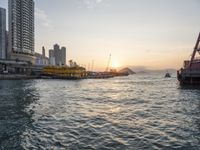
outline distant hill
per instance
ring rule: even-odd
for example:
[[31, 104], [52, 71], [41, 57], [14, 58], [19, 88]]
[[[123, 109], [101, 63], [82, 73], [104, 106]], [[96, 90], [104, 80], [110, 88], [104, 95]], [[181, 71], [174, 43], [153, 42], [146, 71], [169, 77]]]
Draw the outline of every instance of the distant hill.
[[145, 71], [141, 71], [137, 72], [137, 74], [144, 74], [148, 72]]
[[121, 73], [126, 73], [130, 75], [135, 74], [137, 74], [129, 68], [127, 67], [128, 68], [124, 68], [119, 71]]
[[157, 70], [150, 68], [148, 68], [144, 66], [129, 66], [129, 68], [133, 70], [138, 74], [142, 73], [140, 74], [151, 73], [156, 72], [160, 73], [164, 73], [168, 72], [172, 73], [173, 71], [173, 73], [177, 71], [176, 69], [170, 68], [157, 69]]

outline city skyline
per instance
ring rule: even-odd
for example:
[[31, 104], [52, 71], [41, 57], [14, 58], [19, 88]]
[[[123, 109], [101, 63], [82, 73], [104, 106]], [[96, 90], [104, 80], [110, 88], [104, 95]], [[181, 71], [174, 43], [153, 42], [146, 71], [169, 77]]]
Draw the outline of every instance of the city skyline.
[[[189, 58], [195, 43], [194, 42], [199, 31], [200, 22], [198, 18], [198, 6], [200, 6], [200, 2], [196, 0], [193, 0], [189, 2], [185, 0], [171, 0], [167, 1], [155, 0], [150, 2], [147, 0], [124, 0], [74, 0], [62, 0], [58, 1], [48, 0], [48, 5], [46, 5], [47, 0], [41, 1], [35, 0], [35, 14], [36, 20], [35, 27], [36, 33], [35, 40], [35, 51], [41, 53], [42, 46], [45, 46], [45, 48], [50, 49], [54, 43], [58, 43], [67, 47], [67, 60], [72, 59], [78, 62], [78, 63], [87, 65], [94, 60], [95, 68], [100, 69], [105, 69], [110, 52], [112, 55], [112, 66], [146, 66], [154, 69], [169, 68], [174, 68], [176, 69], [182, 66], [182, 61]], [[0, 3], [0, 7], [5, 7], [7, 10], [7, 0], [2, 0]]]
[[56, 44], [54, 44], [53, 49], [50, 49], [49, 52], [49, 64], [54, 66], [54, 65], [58, 66], [62, 66], [64, 65], [65, 67], [66, 63], [66, 47], [60, 47], [60, 45]]

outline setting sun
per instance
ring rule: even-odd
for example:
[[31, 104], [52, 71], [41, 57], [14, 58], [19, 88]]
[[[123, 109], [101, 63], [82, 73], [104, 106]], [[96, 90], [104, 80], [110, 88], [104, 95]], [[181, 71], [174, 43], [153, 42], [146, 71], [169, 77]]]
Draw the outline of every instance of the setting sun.
[[120, 63], [118, 61], [114, 60], [111, 62], [111, 68], [119, 68], [120, 67]]

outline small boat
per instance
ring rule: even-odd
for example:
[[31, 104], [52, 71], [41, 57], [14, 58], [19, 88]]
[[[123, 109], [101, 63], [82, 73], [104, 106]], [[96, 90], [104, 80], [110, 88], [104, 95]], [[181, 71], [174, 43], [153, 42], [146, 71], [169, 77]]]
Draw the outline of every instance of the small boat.
[[168, 71], [165, 75], [165, 78], [171, 78], [170, 72], [169, 74]]

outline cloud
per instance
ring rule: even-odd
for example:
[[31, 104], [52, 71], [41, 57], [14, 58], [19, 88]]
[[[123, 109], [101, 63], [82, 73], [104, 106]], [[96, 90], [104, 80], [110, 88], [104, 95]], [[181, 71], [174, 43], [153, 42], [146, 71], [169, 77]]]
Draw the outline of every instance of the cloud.
[[50, 19], [49, 20], [48, 16], [45, 12], [45, 11], [38, 8], [36, 8], [35, 11], [35, 15], [36, 21], [42, 25], [44, 27], [52, 27], [52, 23]]
[[105, 1], [106, 0], [82, 0], [82, 1], [87, 8], [89, 9], [93, 9], [94, 8], [99, 4]]
[[96, 3], [101, 3], [103, 1], [101, 0], [96, 0]]

